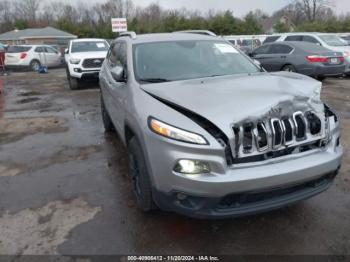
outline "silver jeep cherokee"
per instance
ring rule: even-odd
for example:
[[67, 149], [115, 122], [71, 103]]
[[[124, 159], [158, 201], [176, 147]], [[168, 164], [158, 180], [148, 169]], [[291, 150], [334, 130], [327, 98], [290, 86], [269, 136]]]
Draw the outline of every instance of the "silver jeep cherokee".
[[319, 194], [330, 186], [340, 167], [343, 151], [340, 141], [339, 121], [336, 114], [320, 100], [321, 83], [308, 77], [288, 72], [267, 73], [229, 43], [217, 37], [185, 33], [137, 35], [129, 31], [113, 41], [100, 73], [102, 117], [106, 131], [115, 130], [128, 148], [132, 179], [138, 204], [141, 209], [148, 211], [158, 206], [162, 209], [200, 218], [224, 218], [256, 213], [286, 206]]

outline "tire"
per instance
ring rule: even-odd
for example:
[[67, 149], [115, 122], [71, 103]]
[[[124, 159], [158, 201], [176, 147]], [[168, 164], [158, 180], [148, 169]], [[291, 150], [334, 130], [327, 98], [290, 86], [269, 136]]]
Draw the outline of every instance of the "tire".
[[297, 72], [295, 67], [292, 65], [286, 65], [282, 67], [282, 71], [291, 72]]
[[79, 79], [75, 78], [70, 76], [70, 73], [68, 67], [66, 69], [67, 78], [69, 86], [70, 89], [73, 90], [77, 90], [79, 87]]
[[325, 80], [327, 78], [324, 76], [317, 76], [316, 79], [321, 82]]
[[152, 193], [152, 189], [151, 182], [145, 162], [142, 150], [140, 145], [136, 137], [133, 137], [130, 141], [128, 146], [129, 162], [130, 170], [133, 182], [134, 192], [137, 200], [137, 204], [139, 208], [145, 212], [148, 212], [157, 208], [153, 200]]
[[32, 60], [30, 63], [29, 68], [30, 66], [30, 70], [37, 72], [39, 69], [41, 65], [40, 61], [36, 60]]
[[115, 130], [115, 129], [108, 112], [107, 111], [105, 107], [104, 101], [101, 92], [101, 111], [103, 123], [105, 131], [106, 132], [108, 133], [116, 131]]

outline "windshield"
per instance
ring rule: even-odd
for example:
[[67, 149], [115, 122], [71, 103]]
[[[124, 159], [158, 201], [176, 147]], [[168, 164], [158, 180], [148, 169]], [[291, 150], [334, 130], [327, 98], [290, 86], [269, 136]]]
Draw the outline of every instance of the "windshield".
[[7, 51], [7, 53], [18, 53], [25, 52], [29, 51], [32, 47], [33, 46], [10, 46]]
[[221, 41], [173, 41], [167, 42], [146, 43], [134, 45], [133, 49], [134, 55], [134, 67], [136, 80], [150, 82], [156, 82], [181, 80], [208, 77], [228, 75], [254, 73], [259, 72], [259, 68], [256, 66], [229, 43]]
[[108, 51], [109, 46], [107, 44], [105, 41], [86, 41], [82, 42], [73, 42], [71, 50], [71, 53], [82, 52], [89, 52]]
[[335, 35], [319, 35], [320, 38], [326, 43], [331, 46], [345, 46], [346, 44], [345, 42], [340, 39], [341, 38]]

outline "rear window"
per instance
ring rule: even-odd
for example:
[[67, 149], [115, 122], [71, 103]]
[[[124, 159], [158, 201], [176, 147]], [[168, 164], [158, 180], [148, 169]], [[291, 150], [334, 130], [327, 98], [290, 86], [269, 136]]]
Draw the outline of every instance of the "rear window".
[[302, 36], [300, 35], [293, 35], [291, 36], [287, 36], [285, 40], [286, 41], [302, 41]]
[[320, 38], [329, 45], [332, 46], [342, 46], [347, 45], [340, 39], [341, 38], [335, 35], [319, 35]]
[[280, 38], [280, 36], [271, 36], [267, 37], [263, 43], [263, 44], [268, 43], [274, 42], [277, 41], [278, 38]]
[[302, 42], [299, 44], [295, 46], [305, 51], [310, 52], [320, 52], [329, 51], [329, 50], [321, 46], [317, 45], [307, 42]]
[[20, 53], [29, 51], [32, 47], [33, 46], [10, 46], [7, 51], [7, 53]]

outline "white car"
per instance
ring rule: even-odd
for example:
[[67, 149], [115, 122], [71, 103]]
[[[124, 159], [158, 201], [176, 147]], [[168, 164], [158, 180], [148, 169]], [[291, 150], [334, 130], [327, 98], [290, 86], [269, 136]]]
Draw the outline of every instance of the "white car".
[[55, 67], [60, 65], [62, 60], [60, 52], [52, 47], [47, 45], [17, 45], [11, 46], [7, 49], [5, 56], [5, 66], [12, 68], [29, 68], [34, 71], [39, 71], [40, 66]]
[[350, 75], [350, 47], [345, 41], [335, 34], [325, 33], [285, 33], [287, 34], [273, 35], [267, 38], [264, 43], [278, 41], [301, 41], [313, 43], [324, 47], [332, 51], [338, 52], [342, 52], [347, 64], [345, 70], [344, 74]]
[[90, 79], [93, 78], [98, 79], [99, 73], [102, 65], [107, 54], [109, 48], [109, 44], [106, 40], [102, 39], [77, 39], [71, 41], [69, 45], [68, 49], [65, 50], [65, 57], [67, 77], [69, 84], [70, 89], [74, 90], [78, 88], [80, 80]]

